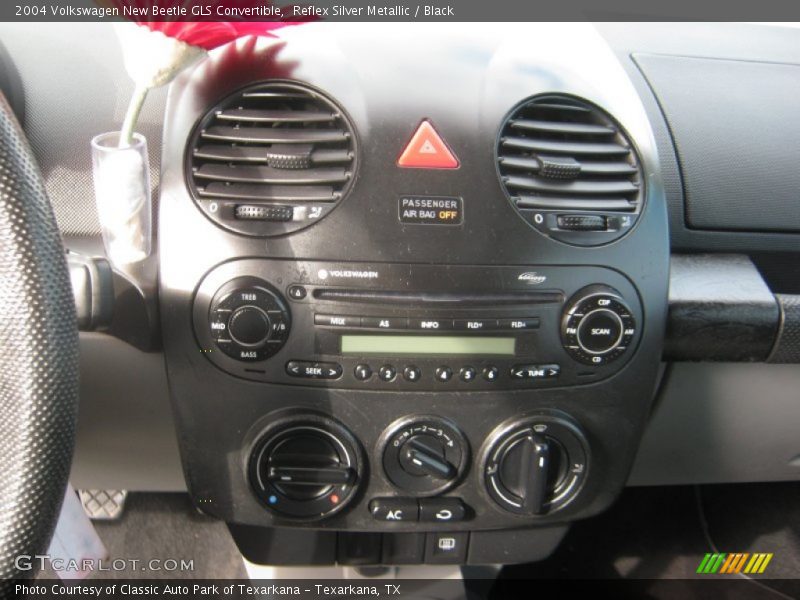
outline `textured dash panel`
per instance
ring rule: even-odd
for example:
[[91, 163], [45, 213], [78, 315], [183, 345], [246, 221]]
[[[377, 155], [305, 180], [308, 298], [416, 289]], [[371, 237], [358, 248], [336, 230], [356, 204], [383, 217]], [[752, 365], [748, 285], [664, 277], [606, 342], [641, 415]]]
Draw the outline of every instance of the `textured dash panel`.
[[796, 101], [800, 94], [800, 65], [649, 55], [636, 55], [635, 59], [658, 99], [672, 133], [684, 180], [687, 226], [697, 229], [778, 232], [800, 232], [800, 125]]

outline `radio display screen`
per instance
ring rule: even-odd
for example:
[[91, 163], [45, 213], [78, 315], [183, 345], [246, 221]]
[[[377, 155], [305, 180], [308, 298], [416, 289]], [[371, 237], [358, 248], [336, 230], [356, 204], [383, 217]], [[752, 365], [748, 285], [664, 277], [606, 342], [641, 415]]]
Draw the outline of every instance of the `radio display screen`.
[[515, 352], [515, 337], [438, 336], [412, 335], [342, 335], [341, 340], [341, 353], [346, 354], [378, 354], [390, 356], [397, 354], [430, 355], [500, 355], [513, 356]]

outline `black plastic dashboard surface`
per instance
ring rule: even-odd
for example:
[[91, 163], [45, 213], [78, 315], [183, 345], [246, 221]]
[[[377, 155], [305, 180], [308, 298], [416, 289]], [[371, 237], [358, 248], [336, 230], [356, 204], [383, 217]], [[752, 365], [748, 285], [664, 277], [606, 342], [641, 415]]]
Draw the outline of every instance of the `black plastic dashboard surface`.
[[[638, 55], [657, 56], [677, 61], [682, 65], [727, 64], [756, 69], [762, 79], [779, 67], [785, 72], [800, 63], [800, 30], [790, 26], [736, 23], [715, 24], [711, 23], [641, 23], [634, 27], [618, 23], [598, 23], [597, 29], [613, 48], [635, 87], [646, 110], [655, 135], [668, 210], [672, 251], [764, 253], [758, 263], [770, 269], [785, 269], [785, 263], [796, 264], [796, 256], [786, 255], [783, 259], [779, 253], [797, 252], [799, 242], [797, 234], [785, 232], [797, 229], [796, 223], [787, 222], [781, 230], [763, 231], [698, 229], [690, 225], [685, 202], [685, 180], [679, 155], [680, 141], [676, 142], [668, 122], [669, 112], [660, 105], [662, 89], [651, 85], [633, 58]], [[712, 103], [731, 111], [730, 98], [732, 94], [751, 105], [759, 100], [760, 89], [747, 81], [736, 82], [717, 94], [701, 83], [701, 88], [711, 94]], [[773, 185], [781, 186], [781, 182], [773, 179], [758, 197], [741, 197], [734, 202], [742, 206], [751, 202], [758, 207], [765, 199], [769, 202]], [[676, 90], [663, 89], [665, 96], [683, 95], [687, 92], [681, 80], [672, 80]], [[792, 283], [787, 283], [779, 275], [777, 291], [793, 291]], [[766, 82], [774, 94], [781, 94], [773, 82]], [[736, 136], [735, 129], [741, 125], [737, 122], [725, 136]], [[756, 144], [769, 144], [768, 136], [764, 136]], [[697, 102], [697, 110], [704, 111], [703, 103]], [[693, 112], [682, 117], [685, 121], [693, 116]], [[759, 160], [751, 155], [750, 165]], [[721, 150], [714, 147], [712, 156]], [[791, 97], [788, 88], [784, 95]], [[790, 87], [797, 83], [789, 80]], [[769, 118], [761, 113], [759, 118]], [[714, 183], [704, 183], [706, 188]]]
[[800, 94], [800, 65], [654, 55], [636, 54], [634, 59], [642, 70], [658, 98], [673, 136], [683, 176], [686, 208], [686, 225], [694, 229], [775, 232], [800, 232], [800, 173], [796, 167], [800, 159], [800, 122], [795, 118], [796, 106], [794, 99]]

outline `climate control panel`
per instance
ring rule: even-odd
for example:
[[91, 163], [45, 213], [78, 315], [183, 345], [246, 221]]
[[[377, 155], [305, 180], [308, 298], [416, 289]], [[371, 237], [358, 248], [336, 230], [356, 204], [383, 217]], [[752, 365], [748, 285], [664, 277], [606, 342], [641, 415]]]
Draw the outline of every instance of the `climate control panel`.
[[[385, 480], [391, 488], [376, 496], [368, 494], [357, 511], [367, 511], [373, 521], [396, 525], [408, 523], [454, 524], [473, 520], [487, 503], [500, 513], [535, 520], [565, 508], [578, 496], [589, 473], [590, 453], [588, 443], [579, 425], [563, 411], [545, 409], [501, 424], [484, 440], [473, 439], [480, 456], [473, 470], [470, 442], [455, 421], [433, 415], [409, 415], [387, 426], [375, 444], [376, 461], [369, 465], [357, 436], [336, 420], [317, 412], [292, 412], [275, 415], [247, 451], [248, 476], [256, 496], [266, 510], [289, 522], [318, 521], [330, 518], [352, 504], [369, 486], [369, 480]], [[463, 497], [465, 490], [483, 489], [485, 500]]]

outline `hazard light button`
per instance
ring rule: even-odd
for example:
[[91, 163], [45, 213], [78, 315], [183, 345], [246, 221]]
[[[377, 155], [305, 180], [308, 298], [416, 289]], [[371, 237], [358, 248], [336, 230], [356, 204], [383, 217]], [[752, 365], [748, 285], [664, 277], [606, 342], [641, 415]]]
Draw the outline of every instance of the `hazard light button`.
[[398, 166], [406, 168], [454, 169], [459, 167], [459, 162], [455, 155], [434, 128], [430, 121], [424, 120], [419, 126], [398, 160]]

